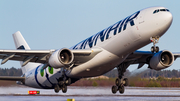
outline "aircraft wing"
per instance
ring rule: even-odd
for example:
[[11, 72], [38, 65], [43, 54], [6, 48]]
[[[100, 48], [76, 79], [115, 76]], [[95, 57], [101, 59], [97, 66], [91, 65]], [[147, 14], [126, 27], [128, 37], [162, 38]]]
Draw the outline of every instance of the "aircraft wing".
[[7, 62], [9, 60], [13, 60], [26, 62], [26, 63], [30, 62], [45, 63], [46, 57], [47, 55], [55, 51], [53, 50], [0, 50], [0, 59], [2, 59], [1, 65], [2, 64], [3, 64]]
[[[2, 64], [3, 64], [7, 62], [9, 60], [23, 61], [23, 66], [27, 64], [28, 62], [43, 63], [47, 63], [47, 58], [54, 52], [56, 51], [54, 50], [0, 50], [0, 59], [2, 59], [1, 65]], [[74, 54], [75, 60], [78, 60], [77, 64], [80, 63], [82, 63], [88, 61], [90, 59], [100, 51], [97, 51], [97, 49], [91, 49], [87, 50], [87, 49], [85, 50], [69, 50]]]
[[173, 52], [173, 54], [176, 60], [179, 56], [180, 58], [180, 52]]
[[[132, 53], [126, 58], [127, 59], [123, 62], [131, 64], [139, 64], [138, 69], [140, 68], [145, 64], [149, 64], [150, 59], [157, 53], [153, 53], [149, 51], [136, 51]], [[179, 57], [180, 57], [180, 52], [176, 52], [172, 53], [174, 57], [174, 61], [175, 60]]]
[[144, 63], [146, 63], [148, 58], [150, 58], [155, 54], [149, 51], [136, 51], [132, 53], [126, 58], [127, 59], [123, 62], [131, 62], [131, 64]]

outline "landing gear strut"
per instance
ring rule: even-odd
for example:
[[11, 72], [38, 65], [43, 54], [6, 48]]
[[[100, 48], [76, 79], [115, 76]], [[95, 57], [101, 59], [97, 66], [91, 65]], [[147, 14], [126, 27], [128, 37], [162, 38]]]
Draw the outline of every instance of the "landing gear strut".
[[152, 53], [156, 53], [159, 52], [159, 47], [157, 46], [156, 45], [157, 42], [158, 44], [159, 38], [158, 36], [155, 37], [151, 37], [150, 39], [152, 43], [153, 41], [153, 46], [151, 47], [151, 51]]
[[54, 87], [54, 90], [57, 94], [62, 88], [62, 92], [65, 93], [67, 92], [67, 86], [71, 84], [71, 78], [68, 78], [65, 76], [64, 69], [61, 71], [62, 75], [59, 79], [58, 85], [57, 83]]
[[118, 71], [118, 77], [115, 82], [116, 86], [112, 86], [112, 93], [115, 94], [119, 89], [119, 93], [122, 94], [123, 94], [125, 90], [124, 86], [128, 86], [128, 79], [126, 78], [123, 79], [124, 74], [127, 68], [129, 67], [130, 63], [123, 63], [121, 64], [117, 67]]

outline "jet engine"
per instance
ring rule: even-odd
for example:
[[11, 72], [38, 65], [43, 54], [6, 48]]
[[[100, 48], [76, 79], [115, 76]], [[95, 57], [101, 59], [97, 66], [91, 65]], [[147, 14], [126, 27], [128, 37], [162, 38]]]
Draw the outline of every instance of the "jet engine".
[[174, 56], [170, 51], [164, 50], [165, 51], [161, 51], [155, 54], [150, 60], [149, 64], [151, 69], [158, 70], [164, 69], [172, 65], [174, 61]]
[[74, 59], [74, 55], [73, 54], [69, 49], [65, 48], [57, 50], [49, 57], [49, 58], [48, 62], [51, 67], [56, 68], [69, 67], [72, 63]]

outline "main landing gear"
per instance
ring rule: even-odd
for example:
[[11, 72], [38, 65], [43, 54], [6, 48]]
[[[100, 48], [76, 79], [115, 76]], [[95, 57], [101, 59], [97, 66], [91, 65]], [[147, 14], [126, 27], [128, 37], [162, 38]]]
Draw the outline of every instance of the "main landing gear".
[[[59, 81], [59, 83], [54, 86], [54, 90], [57, 94], [61, 89], [63, 93], [66, 93], [67, 91], [67, 86], [71, 84], [71, 79], [69, 77], [67, 80], [63, 81]], [[60, 77], [60, 79], [61, 79], [61, 78]]]
[[151, 51], [152, 53], [156, 53], [159, 52], [159, 47], [154, 44], [158, 43], [159, 39], [159, 37], [157, 36], [155, 37], [151, 37], [150, 39], [152, 43], [153, 41], [153, 46], [151, 47]]
[[128, 86], [128, 79], [127, 78], [121, 79], [117, 78], [115, 82], [116, 84], [116, 86], [112, 86], [112, 93], [115, 94], [119, 89], [119, 93], [122, 94], [123, 94], [125, 90], [124, 86]]
[[59, 80], [58, 85], [57, 83], [54, 87], [54, 90], [57, 94], [61, 89], [63, 93], [66, 93], [67, 91], [67, 86], [71, 84], [71, 78], [67, 78], [65, 75], [64, 70], [62, 70], [61, 74], [62, 72], [62, 76], [59, 78], [58, 82]]
[[128, 63], [123, 63], [121, 64], [117, 67], [118, 71], [118, 77], [115, 82], [116, 86], [112, 86], [112, 93], [115, 94], [116, 94], [116, 93], [119, 89], [119, 93], [122, 94], [123, 94], [125, 90], [124, 86], [128, 86], [128, 79], [126, 78], [122, 79], [122, 77], [123, 77], [125, 72], [127, 68], [130, 64]]

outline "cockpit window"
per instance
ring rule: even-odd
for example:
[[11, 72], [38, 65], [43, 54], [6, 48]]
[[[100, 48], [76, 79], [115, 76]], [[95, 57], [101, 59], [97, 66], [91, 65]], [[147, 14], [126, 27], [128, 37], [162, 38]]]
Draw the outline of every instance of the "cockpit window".
[[153, 14], [157, 12], [157, 11], [156, 9], [153, 13]]
[[169, 12], [169, 10], [167, 9], [158, 9], [154, 11], [153, 14], [163, 11], [164, 12], [165, 11]]
[[160, 11], [166, 11], [166, 9], [160, 9]]
[[159, 8], [157, 11], [158, 14], [159, 10]]

